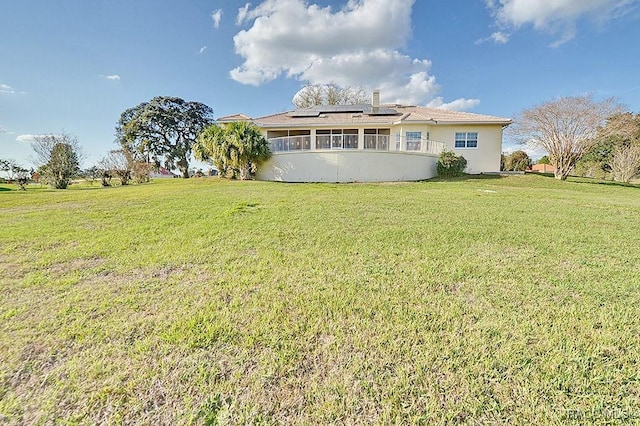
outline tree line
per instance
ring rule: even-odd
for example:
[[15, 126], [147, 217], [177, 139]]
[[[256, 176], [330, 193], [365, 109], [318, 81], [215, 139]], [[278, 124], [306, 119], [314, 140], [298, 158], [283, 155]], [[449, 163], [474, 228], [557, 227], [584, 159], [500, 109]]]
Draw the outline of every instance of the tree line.
[[229, 123], [222, 125], [214, 122], [212, 108], [198, 102], [189, 102], [173, 97], [156, 97], [122, 113], [116, 128], [116, 137], [123, 154], [131, 164], [146, 165], [146, 170], [163, 166], [170, 170], [176, 168], [180, 170], [183, 178], [188, 178], [190, 157], [194, 154], [196, 159], [213, 163], [218, 170], [220, 176], [233, 178], [250, 179], [255, 173], [259, 163], [269, 158], [270, 154], [268, 143], [257, 126], [246, 121]]
[[549, 163], [555, 168], [554, 174], [557, 179], [563, 180], [573, 173], [581, 174], [584, 170], [599, 171], [601, 177], [612, 177], [615, 181], [628, 182], [640, 173], [640, 116], [625, 111], [625, 107], [611, 98], [600, 101], [595, 101], [592, 95], [577, 96], [555, 99], [527, 109], [515, 117], [513, 125], [508, 128], [508, 133], [521, 144], [529, 144], [547, 151]]
[[[191, 157], [212, 163], [222, 177], [248, 179], [254, 176], [259, 165], [270, 157], [269, 145], [257, 126], [245, 121], [220, 124], [214, 121], [212, 108], [204, 104], [175, 97], [159, 96], [123, 111], [115, 127], [116, 142], [120, 149], [112, 150], [94, 166], [81, 172], [80, 165], [82, 154], [77, 138], [67, 134], [37, 136], [32, 145], [38, 166], [35, 173], [10, 160], [0, 160], [0, 170], [5, 172], [23, 188], [31, 176], [38, 175], [46, 183], [57, 189], [65, 189], [74, 177], [81, 175], [90, 180], [100, 179], [103, 186], [111, 186], [111, 178], [117, 178], [123, 186], [133, 180], [140, 183], [148, 181], [151, 171], [163, 167], [169, 170], [178, 169], [183, 178], [188, 178]], [[612, 99], [597, 101], [590, 95], [555, 99], [526, 109], [516, 116], [507, 132], [515, 141], [544, 149], [547, 153], [546, 159], [555, 169], [555, 177], [564, 181], [571, 173], [597, 177], [610, 177], [618, 181], [627, 182], [640, 173], [640, 114], [633, 115]], [[336, 85], [308, 85], [293, 98], [294, 105], [301, 108], [322, 104], [351, 103], [367, 103], [362, 89], [341, 88]], [[501, 168], [505, 170], [525, 170], [532, 161], [524, 151], [520, 150], [501, 158]]]
[[82, 154], [77, 138], [66, 133], [36, 136], [32, 145], [35, 155], [34, 161], [39, 165], [37, 171], [28, 170], [11, 160], [0, 160], [0, 171], [6, 172], [11, 180], [16, 181], [22, 190], [31, 178], [37, 174], [42, 177], [42, 181], [57, 189], [66, 189], [74, 177], [83, 177], [92, 182], [99, 178], [103, 186], [110, 186], [112, 178], [117, 178], [121, 185], [127, 185], [132, 179], [139, 183], [149, 181], [150, 171], [164, 167], [169, 170], [178, 169], [183, 178], [188, 178], [190, 161], [194, 153], [197, 159], [214, 163], [222, 177], [249, 179], [255, 174], [259, 163], [269, 158], [270, 154], [268, 143], [257, 126], [248, 122], [237, 122], [221, 125], [214, 122], [212, 108], [202, 103], [174, 97], [155, 97], [148, 101], [128, 109], [122, 113], [115, 129], [116, 141], [120, 148], [112, 150], [95, 165], [85, 170], [80, 169]]

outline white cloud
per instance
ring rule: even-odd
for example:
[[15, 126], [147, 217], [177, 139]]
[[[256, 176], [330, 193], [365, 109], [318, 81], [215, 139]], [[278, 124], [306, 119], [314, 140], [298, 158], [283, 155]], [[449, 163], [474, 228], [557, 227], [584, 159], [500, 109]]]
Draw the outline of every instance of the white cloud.
[[489, 37], [497, 44], [504, 44], [508, 42], [510, 37], [510, 35], [504, 32], [498, 31], [499, 32], [495, 32]]
[[0, 125], [0, 135], [12, 135], [16, 132], [10, 131], [8, 131], [4, 126]]
[[445, 103], [442, 97], [438, 97], [429, 102], [427, 106], [440, 108], [448, 110], [459, 111], [465, 111], [473, 108], [480, 104], [480, 99], [458, 99], [451, 102]]
[[108, 75], [104, 77], [108, 80], [114, 81], [117, 81], [121, 79], [120, 75], [116, 74], [112, 74], [114, 75]]
[[35, 139], [39, 137], [50, 136], [54, 135], [52, 134], [46, 134], [38, 135], [28, 134], [25, 134], [17, 136], [16, 141], [20, 142], [31, 143], [35, 142]]
[[15, 94], [16, 92], [16, 90], [10, 86], [6, 84], [0, 84], [0, 93], [9, 94]]
[[493, 32], [490, 36], [476, 40], [475, 43], [477, 45], [490, 41], [492, 41], [497, 44], [506, 44], [509, 40], [511, 35], [508, 33], [502, 31]]
[[35, 141], [35, 137], [39, 136], [38, 135], [26, 134], [22, 135], [19, 135], [16, 139], [16, 141], [21, 142], [25, 142], [30, 143]]
[[221, 9], [218, 9], [211, 14], [211, 18], [213, 22], [214, 28], [218, 29], [220, 25], [223, 12]]
[[242, 25], [247, 17], [251, 3], [246, 3], [244, 6], [238, 9], [238, 13], [236, 19], [236, 25]]
[[[627, 14], [633, 7], [638, 5], [638, 0], [485, 0], [487, 6], [492, 12], [499, 28], [516, 30], [524, 25], [531, 25], [537, 30], [549, 33], [558, 38], [551, 45], [556, 47], [572, 39], [576, 33], [576, 24], [581, 19], [587, 19], [601, 23], [607, 22]], [[505, 43], [502, 38], [495, 39], [494, 35], [503, 32], [498, 32], [491, 36], [496, 43]]]
[[435, 98], [440, 89], [433, 76], [428, 73], [431, 63], [428, 59], [413, 58], [401, 52], [411, 36], [411, 12], [415, 0], [350, 0], [338, 10], [309, 3], [305, 0], [265, 0], [253, 9], [249, 3], [238, 10], [236, 23], [250, 25], [234, 36], [235, 52], [245, 60], [242, 65], [230, 71], [231, 77], [238, 82], [257, 86], [282, 76], [316, 84], [336, 83], [341, 86], [361, 87], [365, 89], [380, 88], [383, 102], [393, 102], [417, 104], [427, 103]]
[[204, 52], [207, 50], [208, 46], [204, 46], [199, 49], [199, 54], [205, 53]]

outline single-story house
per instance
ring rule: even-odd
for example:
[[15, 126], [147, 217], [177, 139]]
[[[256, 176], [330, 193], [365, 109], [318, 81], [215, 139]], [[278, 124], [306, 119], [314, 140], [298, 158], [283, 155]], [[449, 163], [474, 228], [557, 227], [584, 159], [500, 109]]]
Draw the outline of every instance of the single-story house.
[[159, 167], [158, 171], [151, 171], [149, 176], [151, 177], [149, 178], [175, 178], [180, 177], [167, 169], [163, 167]]
[[552, 165], [548, 164], [533, 164], [528, 171], [540, 173], [555, 173], [556, 169]]
[[[427, 179], [435, 176], [438, 157], [442, 151], [448, 150], [464, 156], [468, 163], [466, 172], [474, 174], [500, 171], [503, 129], [511, 123], [510, 119], [498, 117], [419, 106], [396, 105], [380, 105], [378, 91], [374, 91], [371, 105], [329, 105], [295, 110], [257, 118], [250, 120], [262, 129], [273, 154], [270, 160], [260, 166], [256, 177], [261, 180], [296, 182], [347, 182], [408, 181]], [[245, 115], [238, 114], [218, 119], [220, 123], [250, 119]]]

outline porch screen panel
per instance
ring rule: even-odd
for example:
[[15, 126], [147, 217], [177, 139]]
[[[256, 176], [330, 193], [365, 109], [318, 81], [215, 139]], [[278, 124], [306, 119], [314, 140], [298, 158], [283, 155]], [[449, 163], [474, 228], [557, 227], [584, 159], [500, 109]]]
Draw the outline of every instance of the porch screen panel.
[[343, 140], [343, 149], [358, 149], [358, 129], [346, 129], [342, 132], [344, 133]]
[[342, 149], [343, 147], [343, 136], [341, 128], [340, 130], [335, 129], [331, 131], [331, 149]]
[[317, 130], [316, 133], [316, 149], [330, 149], [331, 147], [331, 131], [329, 130]]
[[385, 151], [389, 149], [390, 129], [364, 129], [364, 149], [377, 150], [385, 150]]

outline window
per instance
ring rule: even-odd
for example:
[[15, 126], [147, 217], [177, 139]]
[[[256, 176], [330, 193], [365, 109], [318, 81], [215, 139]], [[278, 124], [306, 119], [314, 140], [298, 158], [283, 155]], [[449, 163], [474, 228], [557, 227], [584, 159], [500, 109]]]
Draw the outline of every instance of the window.
[[331, 133], [331, 149], [341, 149], [343, 144], [343, 131], [341, 130], [332, 130]]
[[388, 150], [389, 148], [390, 129], [364, 129], [364, 149], [371, 150]]
[[408, 131], [406, 134], [406, 151], [421, 151], [421, 146], [422, 132], [417, 132], [413, 131], [413, 132]]
[[455, 132], [455, 148], [477, 148], [478, 140], [478, 132]]
[[267, 139], [270, 144], [271, 152], [281, 152], [301, 150], [310, 150], [311, 148], [310, 130], [290, 130], [292, 131], [283, 130], [267, 131]]
[[316, 149], [330, 149], [331, 147], [331, 131], [329, 130], [317, 130], [316, 133]]
[[316, 149], [358, 149], [358, 129], [332, 129], [330, 130], [316, 130]]
[[343, 132], [343, 149], [358, 149], [358, 129], [345, 129]]

